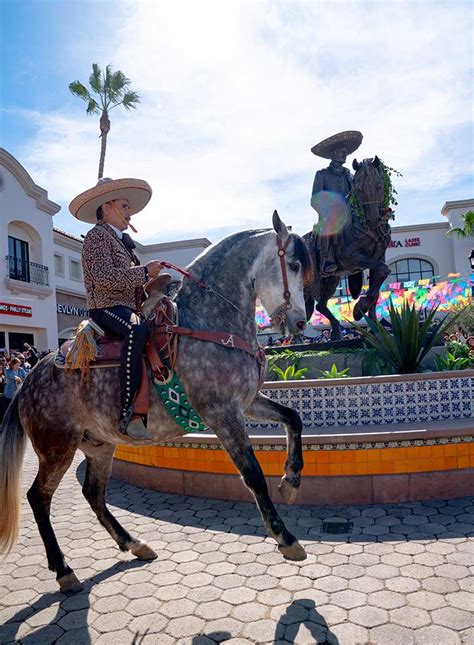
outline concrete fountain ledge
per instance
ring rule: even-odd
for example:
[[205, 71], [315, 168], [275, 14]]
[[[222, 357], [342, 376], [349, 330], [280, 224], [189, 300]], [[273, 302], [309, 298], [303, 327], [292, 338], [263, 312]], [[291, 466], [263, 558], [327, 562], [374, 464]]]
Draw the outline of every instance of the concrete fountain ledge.
[[[299, 411], [304, 425], [303, 451], [305, 464], [298, 502], [305, 504], [331, 504], [397, 502], [462, 496], [474, 493], [474, 369], [465, 371], [338, 379], [265, 383], [263, 388], [268, 396]], [[145, 448], [117, 447], [112, 475], [136, 485], [168, 492], [237, 500], [251, 500], [251, 496], [240, 481], [237, 471], [213, 434], [199, 434]], [[247, 425], [274, 502], [281, 502], [277, 489], [286, 456], [285, 437], [279, 425], [251, 423]]]

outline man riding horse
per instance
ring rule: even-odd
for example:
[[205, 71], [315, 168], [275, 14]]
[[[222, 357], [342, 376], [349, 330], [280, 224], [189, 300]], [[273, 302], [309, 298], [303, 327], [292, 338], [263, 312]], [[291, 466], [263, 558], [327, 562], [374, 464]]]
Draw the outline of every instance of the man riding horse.
[[79, 220], [96, 225], [85, 236], [82, 248], [82, 262], [89, 317], [107, 333], [124, 339], [121, 360], [121, 406], [119, 431], [137, 439], [149, 438], [143, 419], [133, 415], [133, 402], [139, 386], [141, 373], [141, 358], [147, 337], [147, 327], [136, 311], [136, 290], [160, 273], [162, 265], [157, 259], [142, 265], [133, 250], [135, 245], [129, 235], [123, 232], [130, 226], [130, 218], [144, 208], [150, 200], [152, 192], [148, 182], [137, 179], [117, 179], [102, 178], [96, 186], [78, 195], [69, 206], [71, 213]]
[[[312, 190], [311, 205], [318, 213], [318, 221], [317, 230], [319, 242], [319, 269], [321, 274], [326, 276], [334, 274], [337, 269], [337, 265], [334, 244], [334, 237], [349, 215], [349, 205], [347, 199], [352, 187], [352, 173], [343, 166], [348, 155], [353, 153], [360, 145], [363, 137], [359, 131], [344, 131], [330, 137], [315, 145], [311, 150], [317, 156], [332, 160], [328, 167], [316, 172]], [[339, 224], [332, 221], [331, 210], [342, 213]]]

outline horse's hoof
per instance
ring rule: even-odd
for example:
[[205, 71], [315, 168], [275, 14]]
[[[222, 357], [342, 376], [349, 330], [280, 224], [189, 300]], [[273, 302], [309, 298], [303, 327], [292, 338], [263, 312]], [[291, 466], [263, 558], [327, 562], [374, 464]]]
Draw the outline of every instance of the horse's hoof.
[[278, 548], [284, 557], [286, 559], [294, 561], [301, 561], [306, 559], [307, 555], [304, 549], [296, 539], [291, 545], [286, 547], [282, 546], [278, 546]]
[[295, 503], [298, 491], [298, 487], [294, 487], [285, 476], [282, 477], [280, 485], [278, 487], [279, 492], [283, 499], [287, 504], [293, 504]]
[[57, 579], [57, 581], [60, 587], [60, 591], [64, 593], [76, 593], [82, 591], [83, 586], [75, 574], [72, 572], [61, 577]]
[[143, 543], [131, 548], [131, 552], [137, 559], [149, 561], [156, 559], [158, 556], [147, 544]]

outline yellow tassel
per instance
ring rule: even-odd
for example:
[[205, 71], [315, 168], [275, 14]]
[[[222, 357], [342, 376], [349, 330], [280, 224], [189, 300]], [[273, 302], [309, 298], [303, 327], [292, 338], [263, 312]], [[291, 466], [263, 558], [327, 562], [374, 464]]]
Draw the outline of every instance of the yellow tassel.
[[90, 362], [96, 360], [98, 349], [93, 328], [87, 320], [81, 322], [77, 329], [75, 338], [66, 356], [66, 364], [68, 369], [77, 369], [86, 370]]

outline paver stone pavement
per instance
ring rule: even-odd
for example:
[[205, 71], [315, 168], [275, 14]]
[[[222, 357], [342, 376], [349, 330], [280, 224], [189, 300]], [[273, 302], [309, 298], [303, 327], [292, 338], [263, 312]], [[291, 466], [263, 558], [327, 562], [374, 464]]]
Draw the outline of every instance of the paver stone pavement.
[[[121, 551], [98, 522], [80, 491], [85, 469], [78, 454], [52, 501], [52, 518], [62, 550], [84, 584], [82, 592], [68, 596], [59, 592], [53, 574], [49, 571], [32, 512], [24, 499], [19, 542], [0, 564], [0, 643], [77, 644], [196, 645], [260, 643], [304, 643], [404, 645], [474, 645], [474, 498], [351, 507], [279, 506], [279, 512], [306, 548], [309, 557], [304, 562], [286, 562], [278, 552], [274, 541], [266, 537], [255, 505], [159, 493], [111, 480], [108, 492], [109, 507], [129, 531], [146, 540], [159, 556], [154, 562], [142, 562]], [[352, 532], [340, 536], [321, 532], [325, 519], [352, 520]], [[28, 488], [36, 473], [36, 457], [29, 446], [24, 464], [24, 489]]]

